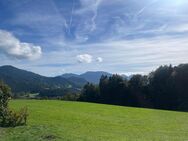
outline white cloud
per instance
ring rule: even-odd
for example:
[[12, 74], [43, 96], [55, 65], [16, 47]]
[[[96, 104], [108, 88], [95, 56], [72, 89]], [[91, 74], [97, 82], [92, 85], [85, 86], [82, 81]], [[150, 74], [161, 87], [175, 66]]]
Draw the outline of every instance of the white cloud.
[[91, 55], [87, 54], [80, 54], [82, 55], [77, 55], [77, 58], [78, 62], [83, 63], [91, 63], [93, 59], [93, 57]]
[[[176, 36], [177, 37], [162, 36], [162, 37], [146, 39], [127, 40], [111, 41], [101, 43], [89, 44], [78, 45], [78, 44], [71, 46], [72, 50], [66, 50], [62, 49], [57, 51], [49, 52], [45, 52], [42, 58], [36, 62], [18, 61], [13, 60], [7, 61], [1, 61], [0, 64], [2, 65], [11, 64], [18, 67], [29, 70], [44, 75], [52, 76], [59, 75], [62, 69], [66, 69], [66, 73], [72, 72], [73, 73], [82, 73], [88, 71], [95, 71], [99, 70], [114, 73], [132, 74], [139, 73], [147, 74], [161, 65], [169, 64], [176, 65], [183, 63], [188, 63], [188, 57], [187, 55], [188, 51], [188, 37]], [[89, 63], [85, 63], [86, 61], [81, 64], [75, 62], [75, 58], [80, 62], [82, 62], [77, 59], [82, 58], [86, 58], [83, 52], [87, 53], [90, 57], [92, 54], [92, 59], [90, 59]], [[46, 64], [47, 61], [50, 64], [73, 64], [60, 67], [55, 67], [51, 66], [43, 68], [35, 66], [42, 64]], [[102, 57], [105, 61], [105, 63], [99, 63], [96, 61], [97, 57]], [[83, 57], [77, 57], [81, 55]]]
[[[166, 36], [163, 36], [159, 37], [155, 37], [148, 39], [125, 40], [114, 41], [110, 41], [102, 43], [91, 44], [81, 45], [79, 46], [85, 51], [94, 56], [98, 56], [99, 54], [105, 58], [105, 63], [103, 63], [99, 66], [95, 65], [89, 66], [86, 68], [80, 65], [80, 69], [83, 69], [83, 72], [88, 70], [92, 70], [96, 68], [101, 70], [108, 71], [115, 73], [123, 72], [124, 73], [135, 73], [139, 72], [147, 73], [155, 69], [161, 65], [169, 64], [176, 65], [180, 64], [181, 63], [187, 63], [188, 61], [187, 53], [188, 51], [188, 37], [176, 36], [177, 37]], [[92, 49], [95, 48], [95, 50]]]
[[1, 51], [7, 55], [7, 56], [14, 57], [18, 59], [29, 59], [31, 60], [36, 59], [40, 57], [42, 53], [41, 48], [40, 46], [36, 46], [30, 43], [21, 42], [20, 40], [16, 38], [13, 34], [9, 32], [4, 30], [0, 30], [0, 51]]
[[99, 57], [98, 58], [97, 56], [96, 61], [100, 63], [103, 62], [103, 58]]

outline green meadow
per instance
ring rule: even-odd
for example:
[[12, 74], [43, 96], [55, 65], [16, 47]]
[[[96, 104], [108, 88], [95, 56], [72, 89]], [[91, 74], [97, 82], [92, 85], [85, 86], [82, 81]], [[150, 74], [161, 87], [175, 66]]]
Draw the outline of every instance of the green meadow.
[[146, 109], [138, 108], [134, 108], [99, 104], [76, 102], [70, 102], [51, 100], [14, 100], [10, 102], [10, 107], [14, 109], [18, 109], [24, 106], [28, 106], [29, 114], [28, 122], [27, 126], [22, 126], [14, 128], [0, 128], [0, 141], [49, 141], [47, 140], [56, 141], [188, 141], [188, 113], [159, 110]]

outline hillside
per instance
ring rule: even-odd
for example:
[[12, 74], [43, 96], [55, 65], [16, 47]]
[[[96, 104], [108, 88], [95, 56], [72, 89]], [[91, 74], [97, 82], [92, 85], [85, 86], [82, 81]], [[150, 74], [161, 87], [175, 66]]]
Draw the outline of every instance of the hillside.
[[2, 80], [6, 83], [12, 88], [13, 92], [38, 92], [44, 89], [57, 89], [62, 88], [60, 89], [75, 88], [80, 88], [85, 84], [88, 82], [83, 79], [79, 78], [66, 78], [68, 79], [61, 77], [47, 77], [36, 74], [35, 73], [19, 69], [15, 67], [11, 66], [3, 66], [1, 67], [0, 68], [0, 80]]
[[58, 141], [126, 141], [186, 141], [188, 138], [188, 119], [188, 113], [157, 110], [144, 109], [140, 108], [133, 108], [107, 105], [86, 103], [72, 102], [57, 101], [21, 100], [11, 101], [11, 107], [16, 109], [21, 107], [25, 105], [29, 107], [29, 114], [28, 125], [25, 127], [20, 127], [5, 129], [0, 128], [0, 140], [5, 141], [45, 141], [49, 140]]

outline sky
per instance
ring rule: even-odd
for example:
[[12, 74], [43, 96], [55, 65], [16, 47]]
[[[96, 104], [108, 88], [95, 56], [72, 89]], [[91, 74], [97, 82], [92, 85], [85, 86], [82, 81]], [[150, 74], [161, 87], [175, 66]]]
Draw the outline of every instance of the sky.
[[66, 73], [75, 73], [79, 74], [88, 71], [105, 71], [113, 73], [127, 74], [127, 75], [139, 73], [146, 74], [152, 71], [161, 65], [175, 65], [188, 62], [188, 0], [0, 0], [0, 65], [12, 65], [19, 68], [31, 71], [47, 76], [54, 76]]

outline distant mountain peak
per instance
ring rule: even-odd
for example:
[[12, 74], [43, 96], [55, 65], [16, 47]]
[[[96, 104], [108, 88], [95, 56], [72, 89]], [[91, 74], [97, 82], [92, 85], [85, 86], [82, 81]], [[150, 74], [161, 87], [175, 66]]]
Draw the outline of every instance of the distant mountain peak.
[[0, 68], [1, 68], [14, 69], [19, 69], [11, 65], [3, 65], [5, 66], [0, 66]]
[[72, 73], [66, 73], [62, 75], [61, 76], [61, 77], [68, 78], [74, 77], [81, 78], [91, 83], [95, 83], [95, 84], [99, 83], [101, 76], [104, 75], [110, 76], [113, 75], [109, 73], [104, 71], [87, 71], [87, 72], [80, 74], [80, 75]]
[[75, 77], [79, 77], [79, 75], [72, 73], [66, 73], [62, 75], [61, 76], [61, 77], [66, 78]]

